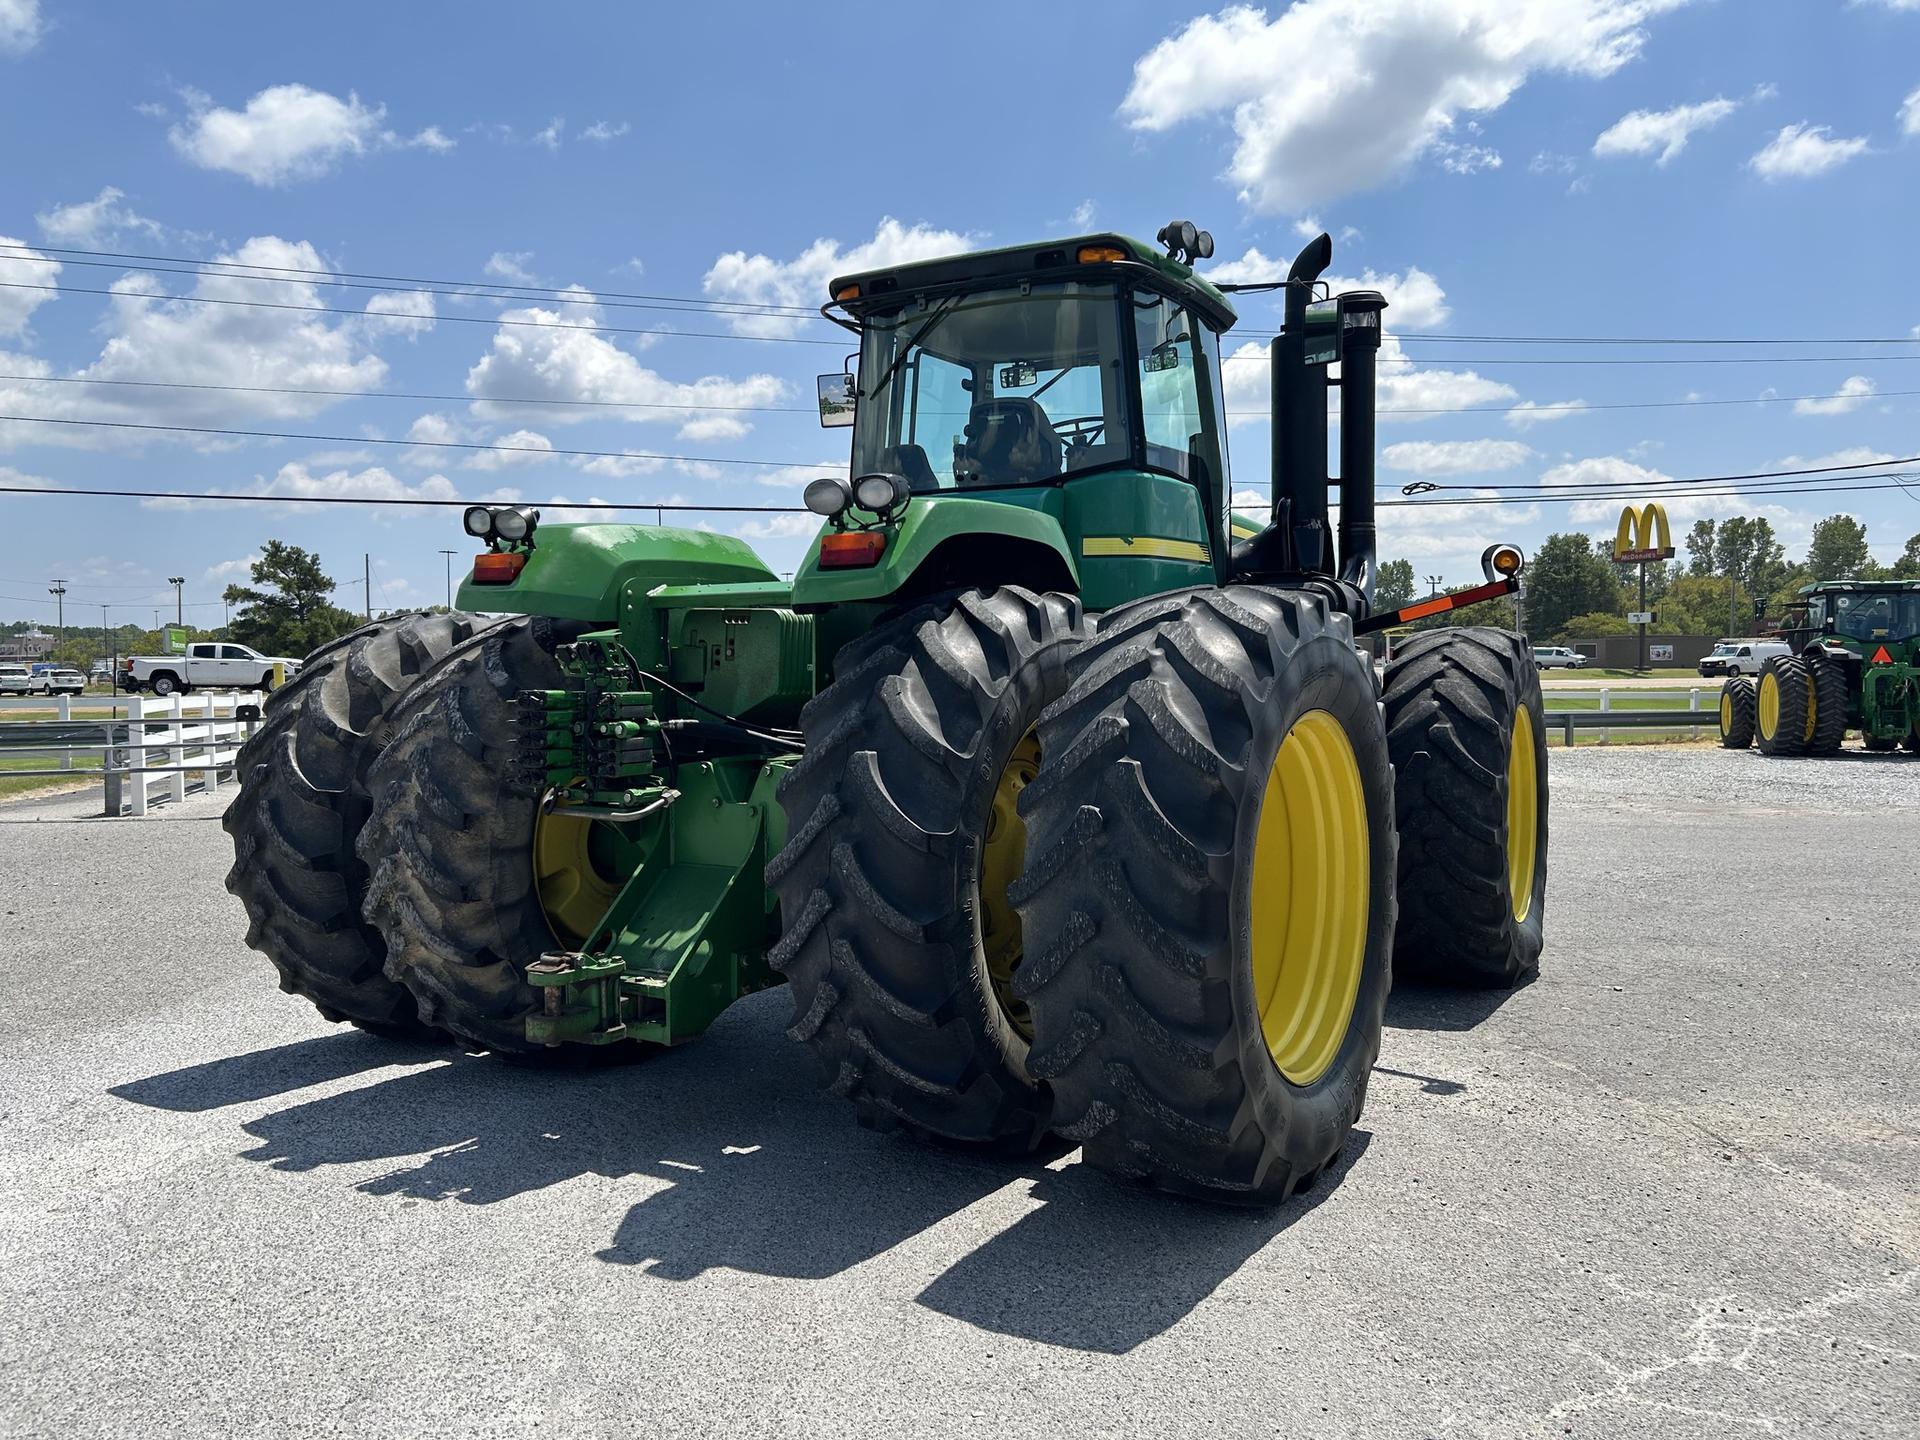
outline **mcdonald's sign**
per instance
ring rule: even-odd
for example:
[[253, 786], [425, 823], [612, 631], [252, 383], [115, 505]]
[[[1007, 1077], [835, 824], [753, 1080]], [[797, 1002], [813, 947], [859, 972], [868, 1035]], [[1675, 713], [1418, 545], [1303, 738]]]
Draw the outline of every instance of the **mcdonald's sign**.
[[1657, 502], [1650, 502], [1637, 511], [1631, 504], [1623, 509], [1617, 528], [1613, 559], [1617, 563], [1628, 563], [1666, 560], [1675, 554], [1668, 517], [1663, 506]]

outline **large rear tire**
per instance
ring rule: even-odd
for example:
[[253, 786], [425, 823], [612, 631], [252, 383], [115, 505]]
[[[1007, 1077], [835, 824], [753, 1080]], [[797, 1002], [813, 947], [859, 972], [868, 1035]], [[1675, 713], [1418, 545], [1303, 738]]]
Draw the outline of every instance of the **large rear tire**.
[[274, 964], [283, 990], [309, 998], [326, 1019], [390, 1033], [424, 1033], [410, 993], [383, 974], [384, 940], [361, 917], [368, 870], [354, 849], [369, 808], [365, 775], [386, 734], [386, 722], [399, 698], [439, 661], [493, 618], [456, 613], [387, 617], [322, 647], [266, 707], [264, 723], [244, 745], [235, 766], [241, 789], [222, 817], [236, 854], [225, 885], [248, 912], [247, 943]]
[[1802, 654], [1808, 670], [1810, 687], [1809, 697], [1812, 711], [1807, 753], [1815, 755], [1833, 755], [1841, 749], [1847, 730], [1848, 681], [1843, 667], [1814, 645]]
[[1077, 598], [1005, 587], [933, 601], [879, 627], [839, 653], [835, 679], [801, 713], [806, 752], [780, 787], [790, 837], [764, 877], [779, 898], [784, 932], [768, 959], [791, 983], [795, 1008], [790, 1034], [811, 1048], [827, 1087], [854, 1101], [860, 1122], [883, 1130], [901, 1125], [960, 1141], [1028, 1148], [1046, 1133], [1047, 1098], [1027, 1072], [1027, 1017], [1007, 987], [1024, 954], [1006, 890], [1019, 873], [1026, 840], [1013, 802], [1035, 766], [1031, 733], [1043, 710], [1066, 690], [1067, 659], [1090, 634]]
[[1394, 935], [1395, 975], [1468, 986], [1511, 987], [1537, 968], [1543, 947], [1549, 825], [1548, 765], [1542, 696], [1525, 641], [1513, 633], [1484, 626], [1434, 631], [1412, 638], [1386, 673], [1383, 688], [1390, 751], [1394, 764], [1399, 856], [1399, 923]]
[[1756, 741], [1765, 755], [1803, 755], [1812, 736], [1814, 715], [1812, 683], [1805, 661], [1799, 657], [1775, 657], [1765, 663], [1758, 681], [1756, 695]]
[[1755, 686], [1753, 681], [1745, 677], [1733, 677], [1724, 682], [1719, 703], [1719, 726], [1720, 742], [1723, 748], [1746, 750], [1753, 744], [1755, 729]]
[[1021, 799], [1032, 842], [1016, 896], [1030, 956], [1013, 980], [1034, 1018], [1030, 1072], [1053, 1086], [1056, 1131], [1082, 1144], [1088, 1163], [1174, 1191], [1243, 1203], [1275, 1203], [1311, 1183], [1340, 1153], [1363, 1105], [1389, 987], [1395, 863], [1391, 773], [1371, 668], [1353, 652], [1350, 628], [1312, 595], [1244, 585], [1159, 596], [1105, 615], [1096, 640], [1070, 661], [1073, 687], [1040, 723], [1041, 773]]
[[516, 767], [516, 701], [521, 690], [558, 688], [562, 681], [548, 621], [518, 617], [494, 626], [454, 652], [431, 678], [406, 696], [389, 721], [390, 740], [368, 773], [371, 810], [357, 849], [370, 874], [363, 914], [384, 939], [387, 975], [411, 992], [422, 1019], [477, 1047], [510, 1053], [540, 1050], [526, 1039], [525, 1021], [538, 999], [524, 978], [528, 966], [557, 945], [536, 881], [534, 852], [541, 788], [520, 778]]

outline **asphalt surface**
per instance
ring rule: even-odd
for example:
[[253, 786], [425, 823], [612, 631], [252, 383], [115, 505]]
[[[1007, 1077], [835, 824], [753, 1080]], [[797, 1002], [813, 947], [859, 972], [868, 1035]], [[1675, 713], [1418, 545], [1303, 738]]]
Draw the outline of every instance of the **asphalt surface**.
[[1366, 1111], [1337, 1180], [1271, 1214], [1219, 1211], [1112, 1185], [1068, 1155], [1004, 1164], [867, 1134], [812, 1083], [776, 992], [735, 1008], [697, 1045], [613, 1071], [549, 1073], [336, 1029], [275, 988], [220, 883], [229, 858], [209, 800], [149, 821], [73, 822], [85, 800], [0, 806], [0, 1433], [11, 1436], [1256, 1436], [1912, 1436], [1920, 1426], [1920, 1151], [1914, 854], [1920, 853], [1920, 762], [1902, 756], [1790, 762], [1698, 749], [1555, 750], [1549, 947], [1541, 979], [1510, 995], [1398, 992]]

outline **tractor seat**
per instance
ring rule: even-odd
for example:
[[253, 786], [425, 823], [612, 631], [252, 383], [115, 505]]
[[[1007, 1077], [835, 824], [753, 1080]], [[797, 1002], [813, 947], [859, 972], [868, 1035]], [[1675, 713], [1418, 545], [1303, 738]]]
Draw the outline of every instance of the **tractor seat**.
[[1063, 447], [1043, 408], [1031, 398], [1009, 397], [978, 403], [971, 408], [956, 466], [956, 479], [961, 486], [1005, 485], [1045, 479], [1059, 474]]

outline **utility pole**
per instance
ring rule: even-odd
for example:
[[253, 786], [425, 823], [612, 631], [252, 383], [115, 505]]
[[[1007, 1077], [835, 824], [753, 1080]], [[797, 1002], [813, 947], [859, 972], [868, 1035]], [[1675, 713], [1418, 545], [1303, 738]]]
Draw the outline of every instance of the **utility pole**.
[[1734, 638], [1740, 634], [1737, 610], [1737, 582], [1734, 574], [1730, 569], [1729, 576], [1729, 617], [1728, 638]]
[[[117, 691], [119, 687], [119, 671], [117, 651], [117, 638], [110, 639], [108, 628], [108, 605], [103, 603], [100, 607], [102, 611], [102, 650], [111, 652], [109, 683], [111, 689]], [[117, 712], [110, 708], [108, 713], [110, 717]]]
[[183, 588], [185, 581], [184, 577], [169, 577], [167, 582], [176, 589], [176, 626], [184, 626], [183, 611]]
[[446, 559], [446, 607], [451, 611], [451, 559], [457, 552], [451, 549], [443, 549], [439, 551]]
[[56, 579], [50, 587], [48, 593], [54, 596], [57, 602], [57, 641], [64, 642], [64, 596], [67, 590], [64, 580]]
[[368, 622], [372, 621], [371, 606], [370, 565], [370, 554], [363, 552], [363, 592], [365, 604], [365, 617]]

